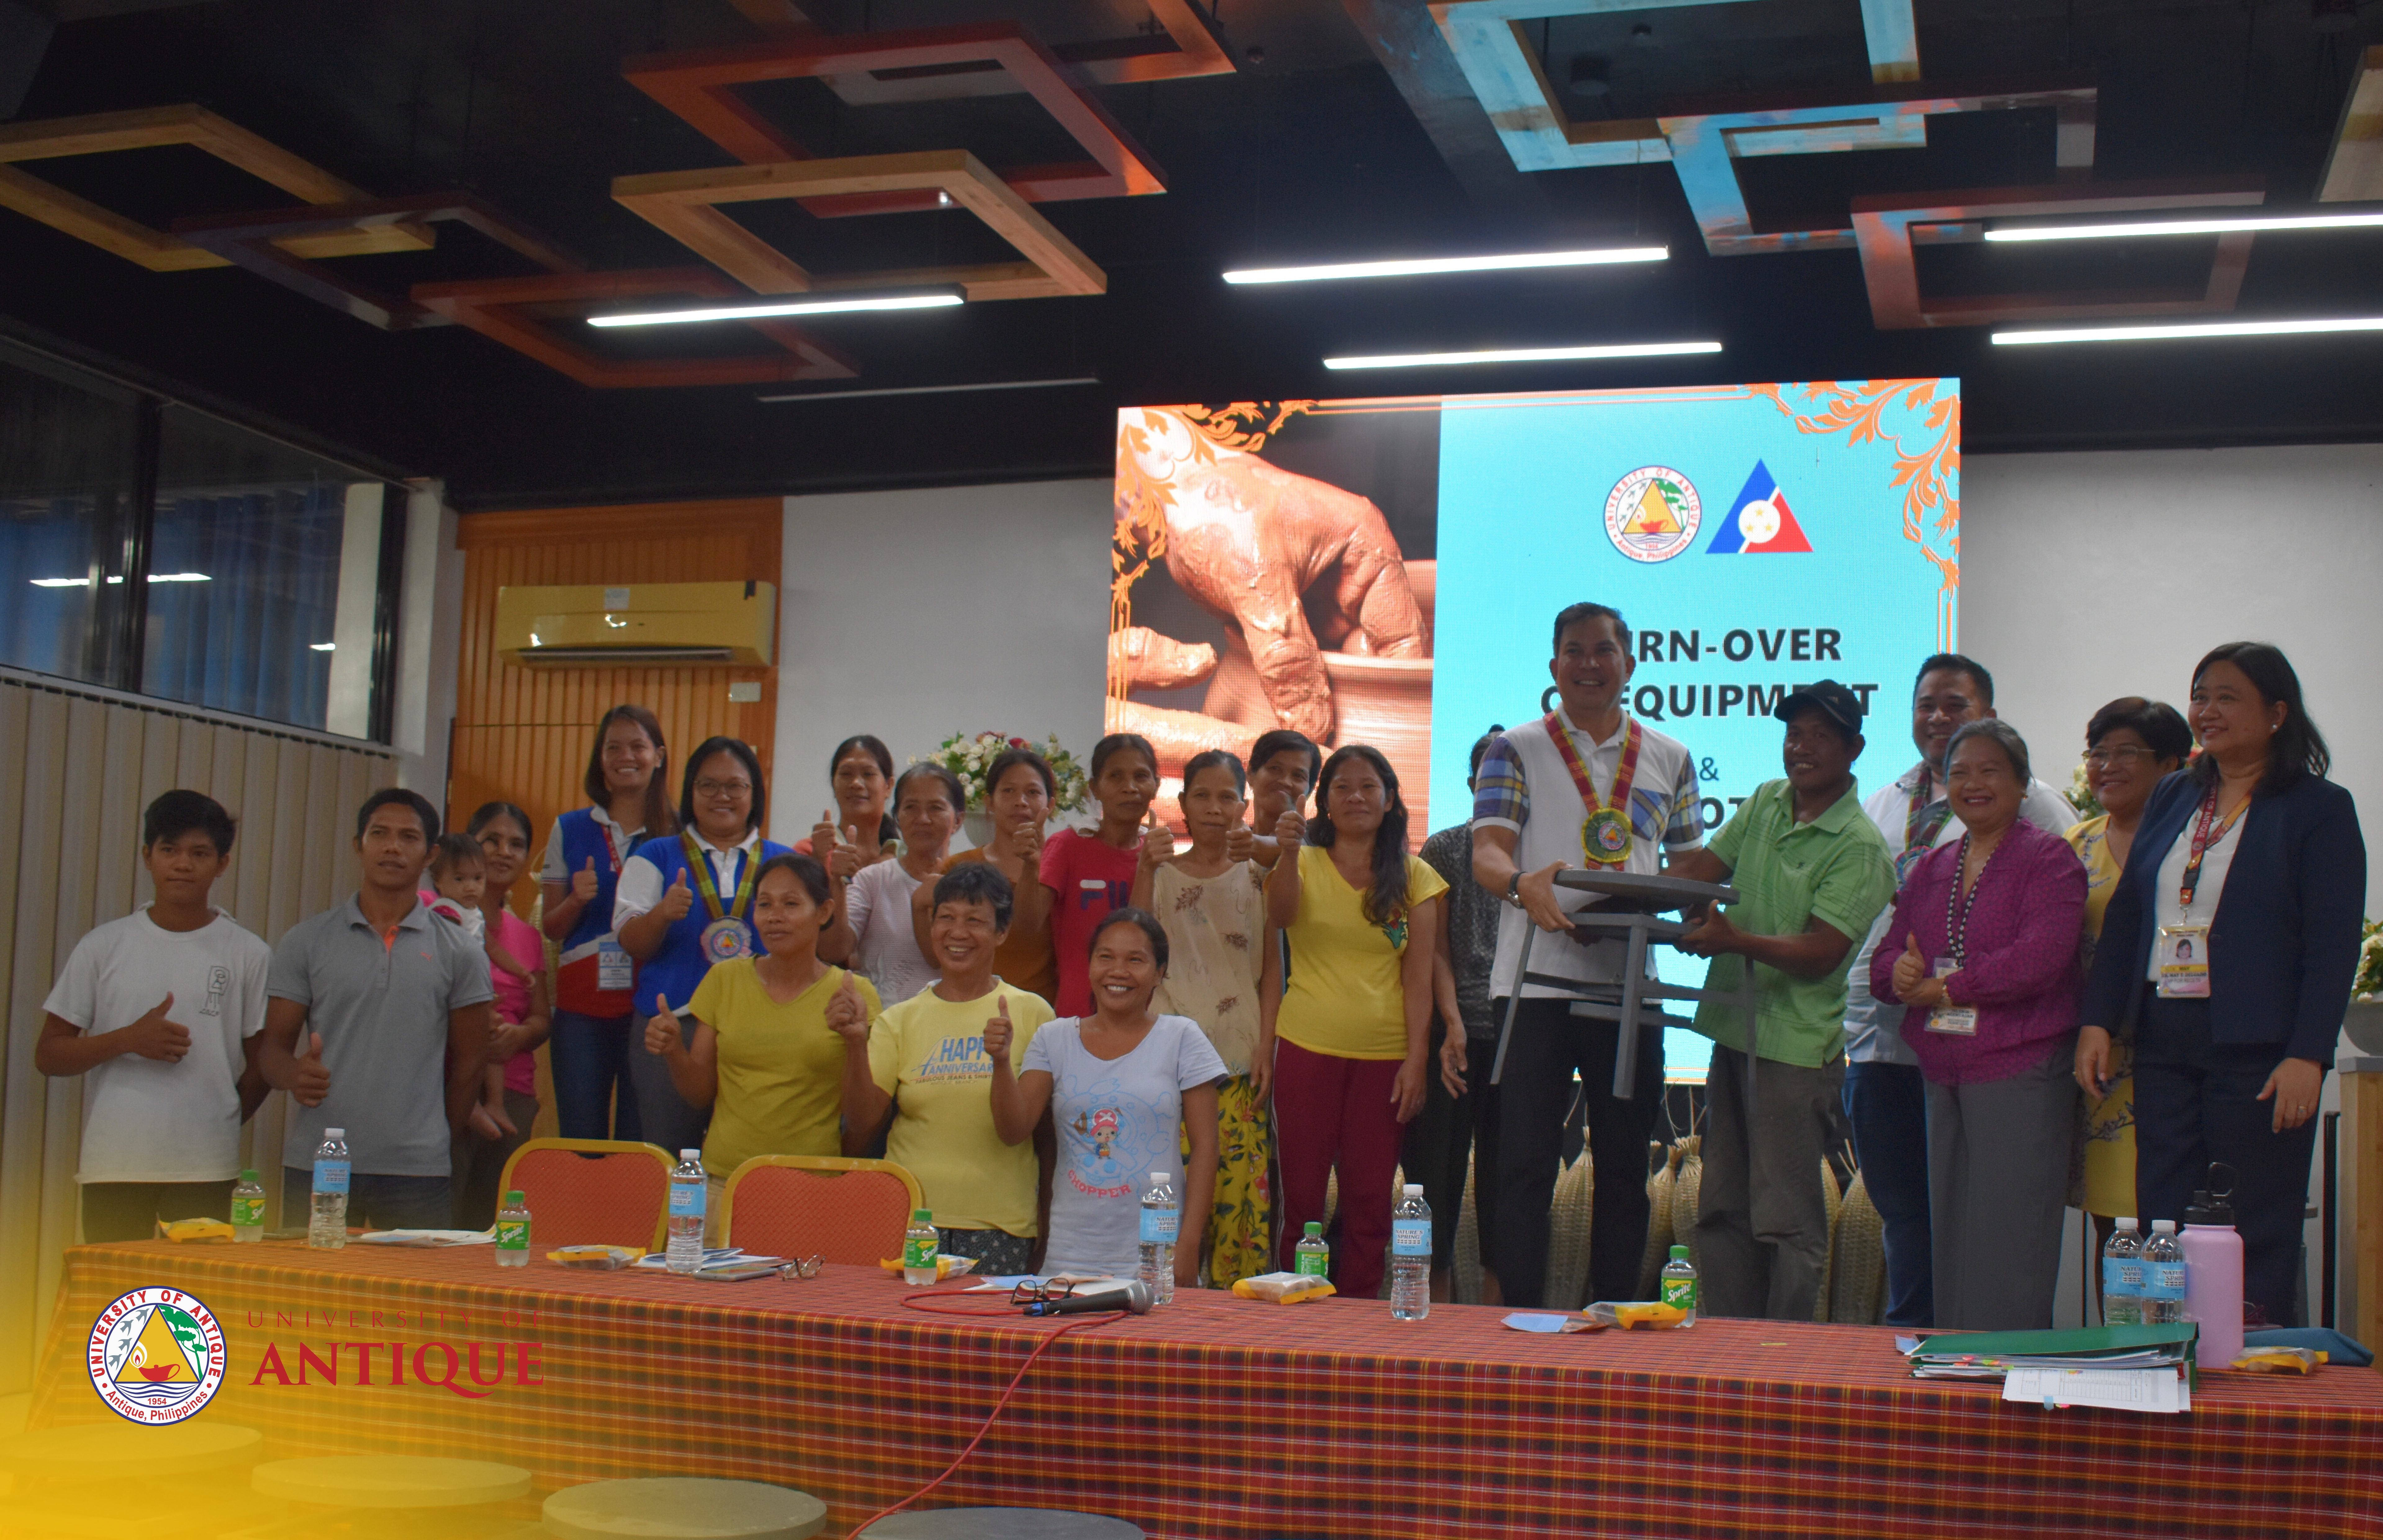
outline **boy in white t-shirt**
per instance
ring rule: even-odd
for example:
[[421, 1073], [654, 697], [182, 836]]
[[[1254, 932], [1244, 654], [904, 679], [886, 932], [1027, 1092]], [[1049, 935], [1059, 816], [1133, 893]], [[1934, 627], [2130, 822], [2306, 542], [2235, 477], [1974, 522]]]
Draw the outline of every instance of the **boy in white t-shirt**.
[[175, 790], [157, 797], [145, 813], [142, 857], [156, 893], [150, 906], [92, 930], [78, 942], [48, 999], [33, 1065], [43, 1076], [86, 1076], [80, 1167], [84, 1241], [149, 1238], [158, 1219], [226, 1218], [240, 1169], [240, 1128], [269, 1090], [256, 1063], [270, 955], [267, 945], [210, 904], [211, 888], [228, 866], [236, 831], [222, 806], [198, 792]]

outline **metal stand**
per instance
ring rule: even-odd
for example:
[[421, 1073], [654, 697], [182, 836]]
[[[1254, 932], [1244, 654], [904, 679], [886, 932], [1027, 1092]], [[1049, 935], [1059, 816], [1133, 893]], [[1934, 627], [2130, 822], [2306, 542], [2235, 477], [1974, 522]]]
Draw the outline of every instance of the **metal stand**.
[[1719, 1001], [1736, 1004], [1746, 1024], [1746, 1090], [1750, 1115], [1755, 1090], [1759, 1024], [1753, 964], [1743, 957], [1740, 986], [1733, 992], [1667, 985], [1646, 978], [1647, 951], [1649, 943], [1675, 944], [1689, 928], [1685, 921], [1662, 918], [1662, 913], [1711, 902], [1735, 905], [1740, 896], [1735, 888], [1666, 876], [1568, 869], [1554, 876], [1558, 887], [1624, 901], [1634, 907], [1621, 912], [1585, 911], [1574, 915], [1572, 938], [1583, 946], [1622, 942], [1625, 961], [1617, 984], [1596, 984], [1529, 971], [1530, 952], [1539, 931], [1536, 923], [1528, 926], [1492, 1069], [1491, 1084], [1500, 1083], [1518, 1006], [1525, 986], [1540, 986], [1572, 999], [1572, 1016], [1617, 1021], [1617, 1048], [1611, 1094], [1617, 1100], [1630, 1100], [1635, 1092], [1638, 1028], [1678, 1024], [1661, 1008], [1661, 1001]]

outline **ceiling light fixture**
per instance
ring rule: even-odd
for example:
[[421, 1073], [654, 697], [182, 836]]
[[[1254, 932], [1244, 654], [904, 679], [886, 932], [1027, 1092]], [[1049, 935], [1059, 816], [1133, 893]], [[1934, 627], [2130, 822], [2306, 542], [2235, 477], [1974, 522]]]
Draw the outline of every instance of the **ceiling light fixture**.
[[1527, 350], [1510, 350], [1326, 358], [1323, 363], [1327, 369], [1348, 370], [1463, 364], [1544, 362], [1713, 353], [1722, 351], [1719, 341], [1633, 343]]
[[[86, 576], [30, 579], [32, 585], [52, 588], [92, 586], [92, 579]], [[207, 582], [212, 580], [210, 574], [192, 573], [154, 573], [146, 580], [151, 583]], [[121, 585], [124, 580], [120, 575], [107, 575], [103, 581], [109, 585]]]
[[2383, 316], [2356, 318], [2253, 321], [2177, 325], [2000, 332], [1993, 333], [1991, 342], [1999, 345], [2041, 344], [2088, 341], [2115, 341], [2383, 331]]
[[959, 306], [965, 300], [957, 290], [917, 294], [806, 298], [746, 305], [699, 308], [675, 311], [589, 316], [586, 324], [599, 328], [759, 319], [846, 313], [903, 311]]
[[336, 642], [326, 642], [309, 645], [310, 650], [321, 652], [328, 652], [336, 650], [337, 646]]
[[1983, 239], [1991, 243], [2182, 235], [2201, 235], [2383, 227], [2383, 211], [2321, 215], [2288, 215], [2110, 224], [1993, 228], [1984, 232]]
[[934, 394], [1004, 391], [1099, 385], [1097, 376], [1068, 377], [963, 384], [764, 394], [756, 398], [758, 401], [774, 403]]
[[1666, 245], [1482, 256], [1399, 260], [1228, 271], [1221, 276], [1228, 284], [1243, 285], [1497, 271], [1661, 261], [1669, 258]]

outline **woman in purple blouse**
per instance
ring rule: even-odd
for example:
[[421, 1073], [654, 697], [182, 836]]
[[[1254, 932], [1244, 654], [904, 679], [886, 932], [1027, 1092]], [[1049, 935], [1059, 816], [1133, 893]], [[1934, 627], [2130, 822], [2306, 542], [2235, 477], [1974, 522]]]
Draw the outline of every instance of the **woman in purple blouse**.
[[2084, 868], [2067, 842], [2018, 816], [2031, 778], [2027, 745], [2008, 724], [1988, 718], [1962, 726], [1947, 746], [1946, 775], [1952, 809], [1965, 829], [1961, 840], [1938, 846], [1911, 869], [1896, 898], [1893, 921], [1872, 961], [1872, 992], [1908, 1006], [1901, 1030], [1926, 1078], [1935, 1327], [1957, 1330], [2043, 1330], [2051, 1326], [2078, 1090], [2069, 1074], [2078, 1030], [2080, 942], [2087, 884]]

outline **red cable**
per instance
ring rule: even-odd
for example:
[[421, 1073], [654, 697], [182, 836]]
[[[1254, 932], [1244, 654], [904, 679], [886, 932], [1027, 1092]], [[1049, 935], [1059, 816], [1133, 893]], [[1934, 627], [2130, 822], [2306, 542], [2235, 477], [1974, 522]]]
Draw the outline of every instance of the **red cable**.
[[[908, 1496], [874, 1514], [848, 1532], [847, 1538], [858, 1536], [879, 1521], [909, 1507], [949, 1478], [976, 1449], [1024, 1379], [1036, 1359], [1054, 1342], [1071, 1332], [1102, 1325], [1124, 1318], [1129, 1312], [1123, 1310], [1080, 1314], [1043, 1337], [1031, 1350], [970, 1440], [939, 1475]], [[905, 1296], [902, 1304], [932, 1313], [990, 1317], [1009, 1315], [1014, 1308], [1004, 1301], [994, 1309], [955, 1310], [933, 1307], [936, 1300], [964, 1300], [973, 1289]]]

